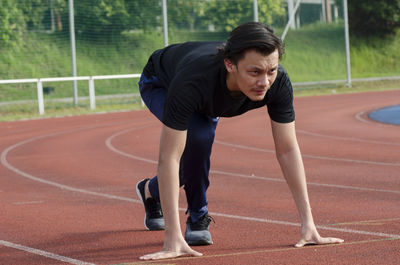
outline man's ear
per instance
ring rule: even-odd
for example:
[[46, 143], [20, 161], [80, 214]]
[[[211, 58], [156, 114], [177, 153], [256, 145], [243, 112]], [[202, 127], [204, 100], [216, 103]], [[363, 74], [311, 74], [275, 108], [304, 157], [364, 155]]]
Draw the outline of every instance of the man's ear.
[[232, 71], [233, 73], [234, 69], [235, 65], [228, 59], [225, 58], [224, 61], [225, 67], [227, 71], [231, 73]]

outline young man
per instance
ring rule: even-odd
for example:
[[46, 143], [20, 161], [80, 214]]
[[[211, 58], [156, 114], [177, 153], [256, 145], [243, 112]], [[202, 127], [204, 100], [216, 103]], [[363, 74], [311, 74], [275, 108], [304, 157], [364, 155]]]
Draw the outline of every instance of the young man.
[[[203, 245], [212, 244], [212, 239], [208, 229], [211, 220], [208, 214], [206, 193], [209, 183], [210, 156], [216, 128], [219, 117], [229, 117], [239, 115], [251, 109], [267, 106], [271, 122], [277, 157], [284, 176], [292, 193], [301, 218], [301, 240], [295, 245], [299, 247], [309, 244], [323, 244], [344, 242], [340, 238], [320, 238], [314, 223], [308, 197], [303, 164], [295, 133], [292, 85], [287, 74], [279, 62], [283, 52], [282, 42], [269, 27], [260, 23], [251, 22], [241, 25], [232, 31], [226, 43], [196, 42], [173, 45], [153, 53], [144, 69], [139, 85], [143, 100], [154, 115], [163, 123], [160, 142], [158, 169], [156, 178], [141, 180], [137, 185], [137, 192], [145, 207], [145, 227], [150, 230], [166, 230], [163, 250], [144, 256], [140, 259], [160, 259], [188, 255], [198, 256], [202, 254], [191, 249], [188, 245]], [[185, 238], [181, 233], [178, 208], [179, 186], [184, 186], [187, 199], [189, 216], [186, 223]]]

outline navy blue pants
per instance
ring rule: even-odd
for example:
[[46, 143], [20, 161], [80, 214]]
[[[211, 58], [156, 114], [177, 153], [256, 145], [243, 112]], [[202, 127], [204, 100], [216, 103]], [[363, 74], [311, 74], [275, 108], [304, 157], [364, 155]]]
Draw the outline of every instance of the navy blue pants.
[[[188, 205], [188, 211], [193, 222], [195, 222], [208, 212], [206, 193], [209, 183], [210, 157], [215, 134], [216, 127], [218, 122], [218, 118], [213, 118], [203, 114], [197, 113], [193, 113], [189, 120], [186, 144], [180, 163], [179, 175], [180, 179], [180, 186], [184, 186]], [[162, 119], [167, 91], [166, 89], [155, 76], [148, 78], [142, 74], [139, 84], [140, 91], [143, 101], [152, 113], [161, 121]], [[157, 175], [150, 180], [149, 186], [150, 194], [159, 201], [159, 193]]]

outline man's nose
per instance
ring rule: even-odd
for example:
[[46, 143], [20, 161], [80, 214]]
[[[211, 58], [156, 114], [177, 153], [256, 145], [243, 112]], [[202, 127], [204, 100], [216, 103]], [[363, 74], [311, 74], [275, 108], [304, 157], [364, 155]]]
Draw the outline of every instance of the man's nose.
[[258, 85], [264, 87], [269, 87], [270, 84], [269, 77], [268, 75], [264, 75], [266, 76], [262, 76], [258, 81]]

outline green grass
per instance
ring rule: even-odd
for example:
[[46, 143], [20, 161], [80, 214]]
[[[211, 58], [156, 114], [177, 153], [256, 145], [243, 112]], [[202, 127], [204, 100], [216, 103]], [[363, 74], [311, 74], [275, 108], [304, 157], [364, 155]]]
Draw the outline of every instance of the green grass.
[[[53, 36], [42, 33], [25, 35], [24, 45], [16, 49], [0, 50], [0, 73], [1, 79], [15, 79], [72, 76], [71, 53], [68, 39], [62, 36]], [[129, 34], [119, 43], [90, 43], [78, 40], [76, 46], [78, 76], [126, 74], [140, 73], [152, 51], [162, 47], [162, 34], [157, 33], [141, 33]], [[96, 80], [96, 95], [118, 94], [125, 93], [138, 93], [137, 80], [129, 79], [116, 79], [112, 80]], [[17, 84], [15, 85], [0, 85], [0, 102], [6, 101], [35, 99], [36, 95], [35, 84]], [[57, 98], [71, 96], [73, 89], [72, 82], [56, 82], [52, 83], [45, 83], [44, 86], [54, 87], [54, 93], [48, 97]], [[79, 81], [79, 96], [88, 96], [87, 82]]]
[[309, 96], [326, 95], [334, 94], [357, 93], [375, 91], [380, 91], [393, 90], [400, 89], [400, 80], [395, 81], [391, 80], [384, 80], [386, 81], [362, 82], [353, 82], [351, 86], [352, 87], [348, 87], [344, 84], [338, 84], [320, 85], [304, 87], [298, 87], [294, 89], [294, 96], [297, 97]]
[[396, 35], [383, 40], [381, 39], [371, 39], [367, 40], [353, 39], [353, 48], [351, 52], [352, 64], [352, 74], [356, 77], [368, 77], [373, 76], [377, 77], [384, 76], [391, 76], [400, 75], [400, 31], [398, 31]]
[[[287, 70], [293, 82], [317, 81], [328, 80], [346, 79], [346, 69], [344, 37], [344, 30], [342, 24], [334, 24], [330, 26], [324, 24], [308, 25], [295, 31], [289, 31], [285, 41], [286, 53], [283, 58], [282, 63]], [[350, 39], [351, 69], [352, 78], [378, 77], [389, 76], [396, 76], [400, 75], [400, 30], [396, 35], [383, 40], [378, 38], [372, 39], [362, 39], [353, 37]]]
[[346, 75], [346, 64], [345, 57], [344, 38], [342, 33], [343, 28], [339, 26], [326, 27], [320, 26], [308, 26], [295, 31], [289, 31], [285, 41], [285, 54], [282, 63], [288, 72], [293, 82], [315, 81], [326, 80], [344, 79]]
[[36, 101], [12, 104], [10, 105], [0, 105], [0, 122], [5, 121], [9, 121], [29, 119], [34, 119], [54, 117], [67, 116], [91, 114], [97, 113], [135, 110], [144, 109], [141, 103], [140, 98], [136, 97], [124, 97], [126, 98], [112, 99], [102, 99], [96, 101], [96, 110], [90, 110], [89, 100], [79, 100], [78, 104], [74, 105], [71, 98], [70, 102], [57, 102], [45, 101], [45, 114], [40, 115], [38, 109], [38, 105]]
[[[287, 70], [293, 82], [299, 82], [346, 79], [344, 32], [342, 23], [329, 25], [317, 24], [303, 27], [299, 30], [289, 31], [285, 41], [286, 52], [281, 62]], [[152, 51], [163, 46], [163, 38], [161, 32], [128, 32], [118, 43], [102, 43], [77, 40], [77, 67], [79, 76], [140, 73]], [[71, 76], [70, 46], [68, 36], [39, 33], [26, 34], [23, 46], [14, 48], [0, 48], [0, 79], [10, 79]], [[400, 75], [400, 30], [396, 35], [386, 39], [365, 39], [351, 38], [351, 56], [352, 78], [391, 76]], [[97, 110], [91, 111], [87, 102], [81, 102], [77, 107], [70, 103], [50, 103], [49, 99], [70, 98], [73, 94], [72, 82], [54, 82], [44, 83], [44, 87], [51, 87], [55, 91], [45, 95], [45, 117], [81, 114], [97, 112], [129, 110], [141, 107], [138, 103], [123, 99], [107, 101], [97, 101]], [[353, 88], [348, 88], [344, 85], [328, 85], [295, 89], [296, 96], [357, 92], [375, 90], [400, 89], [400, 81], [387, 81], [383, 82], [375, 82], [353, 83]], [[132, 93], [138, 93], [137, 79], [122, 79], [118, 80], [95, 80], [96, 96]], [[19, 100], [36, 100], [36, 84], [17, 84], [13, 85], [0, 85], [0, 103]], [[18, 103], [9, 105], [0, 105], [0, 121], [44, 117], [38, 115], [36, 103], [22, 104]], [[170, 43], [192, 40], [222, 40], [226, 38], [226, 33], [194, 32], [175, 31], [170, 34]], [[88, 96], [88, 81], [78, 81], [79, 97]]]

